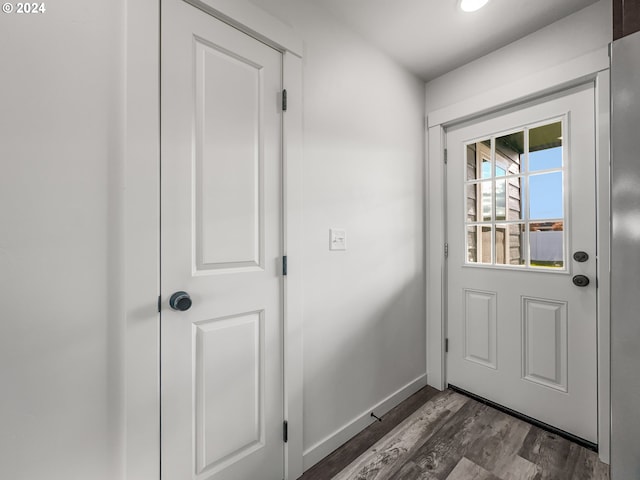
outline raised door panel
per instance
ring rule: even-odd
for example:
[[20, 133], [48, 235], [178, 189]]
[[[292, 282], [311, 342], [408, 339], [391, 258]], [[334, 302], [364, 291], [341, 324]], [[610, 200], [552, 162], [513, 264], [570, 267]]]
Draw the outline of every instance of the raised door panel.
[[567, 306], [565, 302], [561, 302], [524, 297], [522, 301], [522, 324], [523, 378], [529, 381], [566, 392], [567, 388], [567, 359], [568, 355]]
[[195, 55], [195, 169], [195, 270], [202, 271], [246, 267], [263, 267], [263, 156], [262, 127], [263, 82], [262, 67], [247, 59], [242, 58], [196, 37], [194, 41]]
[[194, 323], [194, 349], [195, 355], [194, 384], [196, 396], [196, 405], [194, 422], [196, 434], [196, 457], [197, 473], [216, 471], [264, 446], [264, 420], [263, 415], [264, 393], [264, 370], [263, 363], [264, 341], [263, 324], [264, 312], [252, 312], [231, 317]]
[[497, 368], [496, 309], [496, 293], [470, 290], [464, 290], [464, 303], [465, 307], [464, 316], [464, 332], [465, 344], [464, 358], [468, 361], [492, 368]]

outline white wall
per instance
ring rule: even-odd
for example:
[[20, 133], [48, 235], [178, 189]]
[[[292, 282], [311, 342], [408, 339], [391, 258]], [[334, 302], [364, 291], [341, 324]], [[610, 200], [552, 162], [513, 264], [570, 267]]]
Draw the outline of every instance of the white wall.
[[[15, 480], [39, 478], [73, 480], [116, 480], [124, 477], [124, 305], [149, 302], [124, 295], [124, 199], [136, 194], [124, 189], [124, 1], [102, 0], [58, 0], [42, 15], [0, 14], [0, 72], [2, 76], [0, 127], [0, 300], [3, 306], [0, 333], [0, 477]], [[379, 404], [378, 415], [425, 383], [423, 164], [424, 85], [308, 1], [277, 2], [287, 5], [280, 11], [305, 40], [305, 153], [304, 166], [305, 252], [301, 260], [305, 275], [304, 315], [305, 439], [308, 466], [369, 423], [369, 410]], [[334, 226], [347, 229], [349, 251], [328, 252], [328, 228]]]
[[123, 70], [123, 2], [108, 0], [46, 2], [47, 12], [39, 15], [0, 14], [0, 163], [0, 318], [0, 478], [15, 480], [41, 478], [67, 480], [114, 480], [121, 478], [122, 390], [122, 296], [120, 290], [122, 269], [120, 195], [121, 190]]
[[[304, 40], [304, 259], [304, 443], [306, 468], [370, 422], [369, 414], [372, 408], [425, 373], [424, 277], [423, 258], [423, 144], [424, 88], [423, 84], [322, 11], [314, 7], [312, 1], [255, 0], [254, 2], [293, 27]], [[329, 227], [346, 228], [348, 251], [329, 252]], [[380, 413], [399, 399], [395, 398], [375, 412]]]
[[612, 40], [611, 0], [600, 1], [521, 39], [435, 79], [426, 84], [426, 109], [428, 113], [508, 84], [536, 73], [571, 60], [605, 46]]

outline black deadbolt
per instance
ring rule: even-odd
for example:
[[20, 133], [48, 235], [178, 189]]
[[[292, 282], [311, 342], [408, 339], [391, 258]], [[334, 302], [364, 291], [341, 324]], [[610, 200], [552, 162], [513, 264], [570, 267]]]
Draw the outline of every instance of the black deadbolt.
[[577, 275], [572, 278], [574, 284], [579, 287], [585, 287], [589, 285], [590, 281], [588, 277], [584, 275]]
[[172, 309], [180, 311], [186, 311], [191, 307], [192, 303], [191, 299], [188, 293], [180, 291], [175, 293], [170, 297], [169, 304]]
[[574, 253], [573, 257], [575, 261], [580, 262], [580, 263], [585, 262], [588, 260], [589, 256], [586, 252], [582, 251], [578, 251]]

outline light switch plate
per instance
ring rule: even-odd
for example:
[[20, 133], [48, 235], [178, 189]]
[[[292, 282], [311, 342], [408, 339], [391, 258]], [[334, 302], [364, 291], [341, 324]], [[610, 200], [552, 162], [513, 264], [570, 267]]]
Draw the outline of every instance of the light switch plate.
[[339, 228], [330, 228], [330, 250], [346, 250], [346, 230]]

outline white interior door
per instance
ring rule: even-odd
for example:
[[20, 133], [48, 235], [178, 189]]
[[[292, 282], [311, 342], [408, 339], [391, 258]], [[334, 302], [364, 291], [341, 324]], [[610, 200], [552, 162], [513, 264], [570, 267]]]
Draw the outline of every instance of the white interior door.
[[[283, 324], [281, 261], [282, 225], [281, 109], [278, 103], [282, 81], [282, 54], [181, 0], [162, 0], [161, 251], [161, 374], [162, 478], [167, 480], [204, 479], [227, 480], [259, 479], [276, 480], [284, 478], [283, 407]], [[182, 290], [191, 297], [177, 298], [171, 307], [171, 297]]]
[[447, 166], [448, 324], [447, 378], [449, 383], [594, 443], [597, 439], [597, 408], [595, 142], [594, 92], [592, 84], [518, 110], [448, 129], [446, 139], [449, 158]]

